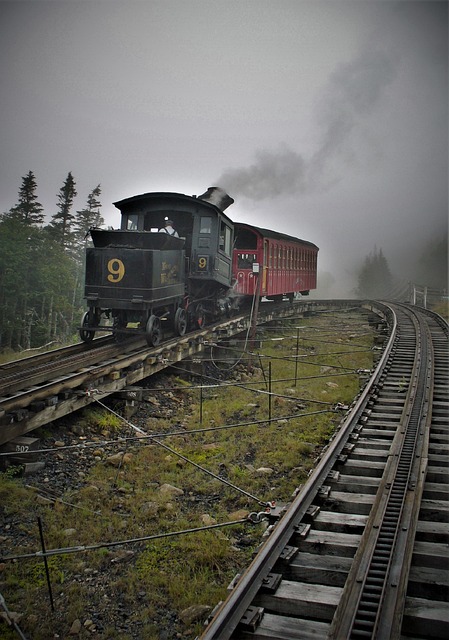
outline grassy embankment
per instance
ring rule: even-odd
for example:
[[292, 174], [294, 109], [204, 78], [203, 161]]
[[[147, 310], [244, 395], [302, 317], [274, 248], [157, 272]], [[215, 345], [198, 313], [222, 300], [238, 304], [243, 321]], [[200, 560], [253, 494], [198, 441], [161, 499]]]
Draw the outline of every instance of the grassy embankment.
[[[173, 381], [177, 391], [162, 390], [156, 395], [157, 417], [149, 415], [145, 420], [148, 433], [183, 432], [180, 436], [159, 439], [175, 451], [263, 501], [289, 502], [294, 489], [305, 481], [322, 447], [327, 443], [343, 415], [332, 410], [337, 403], [349, 404], [359, 391], [360, 376], [344, 371], [372, 368], [373, 331], [357, 313], [319, 316], [295, 322], [293, 327], [260, 332], [255, 374], [240, 373], [239, 385], [202, 389], [202, 421], [200, 425], [199, 388], [192, 389], [180, 378]], [[113, 617], [117, 603], [131, 612], [128, 621], [141, 621], [141, 638], [157, 640], [170, 612], [173, 619], [194, 604], [211, 605], [226, 597], [226, 588], [233, 576], [245, 567], [261, 540], [264, 527], [245, 524], [81, 553], [52, 556], [49, 561], [56, 611], [51, 613], [43, 563], [37, 559], [5, 563], [0, 574], [1, 588], [9, 609], [24, 614], [19, 626], [35, 640], [46, 640], [56, 632], [67, 638], [73, 620], [84, 622], [109, 606], [111, 618], [94, 636], [99, 640], [132, 638], [115, 628]], [[75, 418], [84, 431], [99, 441], [98, 447], [87, 452], [91, 465], [79, 488], [67, 490], [55, 503], [41, 503], [25, 485], [33, 480], [12, 477], [12, 471], [0, 476], [0, 500], [11, 529], [22, 533], [12, 546], [7, 529], [3, 547], [15, 555], [41, 549], [35, 518], [42, 516], [47, 548], [61, 548], [131, 539], [237, 520], [249, 512], [264, 510], [258, 502], [215, 479], [148, 439], [110, 447], [103, 442], [134, 433], [107, 411], [89, 409]], [[201, 622], [190, 622], [184, 614], [185, 623], [178, 622], [178, 629], [184, 638], [193, 638], [202, 630]], [[110, 465], [106, 458], [119, 451], [130, 453], [120, 470]], [[270, 362], [272, 383], [271, 422], [267, 422], [270, 409], [267, 387]], [[297, 332], [300, 336], [296, 385], [294, 379]], [[182, 494], [160, 491], [165, 483], [182, 490]], [[61, 464], [71, 453], [62, 451], [48, 455], [60, 457]], [[0, 635], [11, 639], [16, 636], [2, 625]], [[79, 638], [91, 637], [87, 627], [82, 627]], [[170, 417], [164, 417], [165, 406], [170, 406]]]

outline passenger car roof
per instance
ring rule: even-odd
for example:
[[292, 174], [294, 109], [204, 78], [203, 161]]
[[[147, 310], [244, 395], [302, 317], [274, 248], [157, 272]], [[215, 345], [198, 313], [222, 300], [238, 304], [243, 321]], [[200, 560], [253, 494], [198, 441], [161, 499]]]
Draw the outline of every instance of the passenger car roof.
[[299, 243], [307, 245], [314, 248], [319, 249], [314, 243], [292, 236], [279, 232], [259, 227], [245, 223], [235, 222], [234, 223], [236, 234], [238, 234], [238, 229], [243, 228], [255, 231], [265, 238], [271, 238], [279, 240], [299, 242]]

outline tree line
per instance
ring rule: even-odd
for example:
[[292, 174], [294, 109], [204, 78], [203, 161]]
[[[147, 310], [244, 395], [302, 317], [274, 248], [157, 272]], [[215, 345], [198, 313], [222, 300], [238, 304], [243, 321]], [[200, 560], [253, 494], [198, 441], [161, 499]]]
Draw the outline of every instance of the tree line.
[[6, 212], [0, 214], [0, 349], [29, 349], [55, 341], [66, 341], [70, 339], [79, 324], [83, 306], [84, 262], [84, 251], [89, 242], [89, 229], [104, 224], [101, 214], [101, 188], [100, 183], [88, 194], [84, 208], [73, 212], [74, 199], [77, 195], [76, 182], [70, 171], [57, 194], [56, 211], [46, 224], [44, 210], [37, 196], [37, 182], [33, 172], [29, 171], [22, 179], [17, 203]]
[[[441, 294], [447, 293], [448, 281], [448, 242], [447, 234], [443, 237], [439, 237], [423, 246], [420, 253], [416, 257], [409, 271], [409, 282], [417, 285], [430, 287]], [[358, 297], [370, 299], [394, 297], [395, 290], [397, 286], [396, 279], [391, 272], [388, 262], [381, 249], [375, 247], [371, 253], [367, 255], [357, 273], [358, 281], [355, 293]]]

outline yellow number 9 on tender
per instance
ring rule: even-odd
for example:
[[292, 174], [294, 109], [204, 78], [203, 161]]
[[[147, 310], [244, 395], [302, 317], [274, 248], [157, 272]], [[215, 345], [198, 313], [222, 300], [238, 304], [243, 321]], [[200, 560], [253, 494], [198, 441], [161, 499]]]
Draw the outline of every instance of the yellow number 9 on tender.
[[107, 267], [110, 274], [107, 277], [108, 281], [115, 283], [119, 282], [123, 279], [125, 272], [125, 267], [122, 261], [116, 258], [109, 260]]

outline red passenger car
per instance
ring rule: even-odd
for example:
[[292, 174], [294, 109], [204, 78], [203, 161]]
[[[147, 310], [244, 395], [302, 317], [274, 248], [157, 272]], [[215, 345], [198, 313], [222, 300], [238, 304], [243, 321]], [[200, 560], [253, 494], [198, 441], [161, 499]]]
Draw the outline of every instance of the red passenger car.
[[318, 248], [315, 244], [288, 235], [242, 223], [234, 223], [235, 229], [235, 239], [232, 270], [235, 281], [234, 291], [242, 295], [254, 295], [260, 278], [259, 295], [276, 300], [281, 300], [284, 295], [292, 300], [296, 292], [306, 296], [311, 289], [316, 288], [317, 274], [317, 260]]

